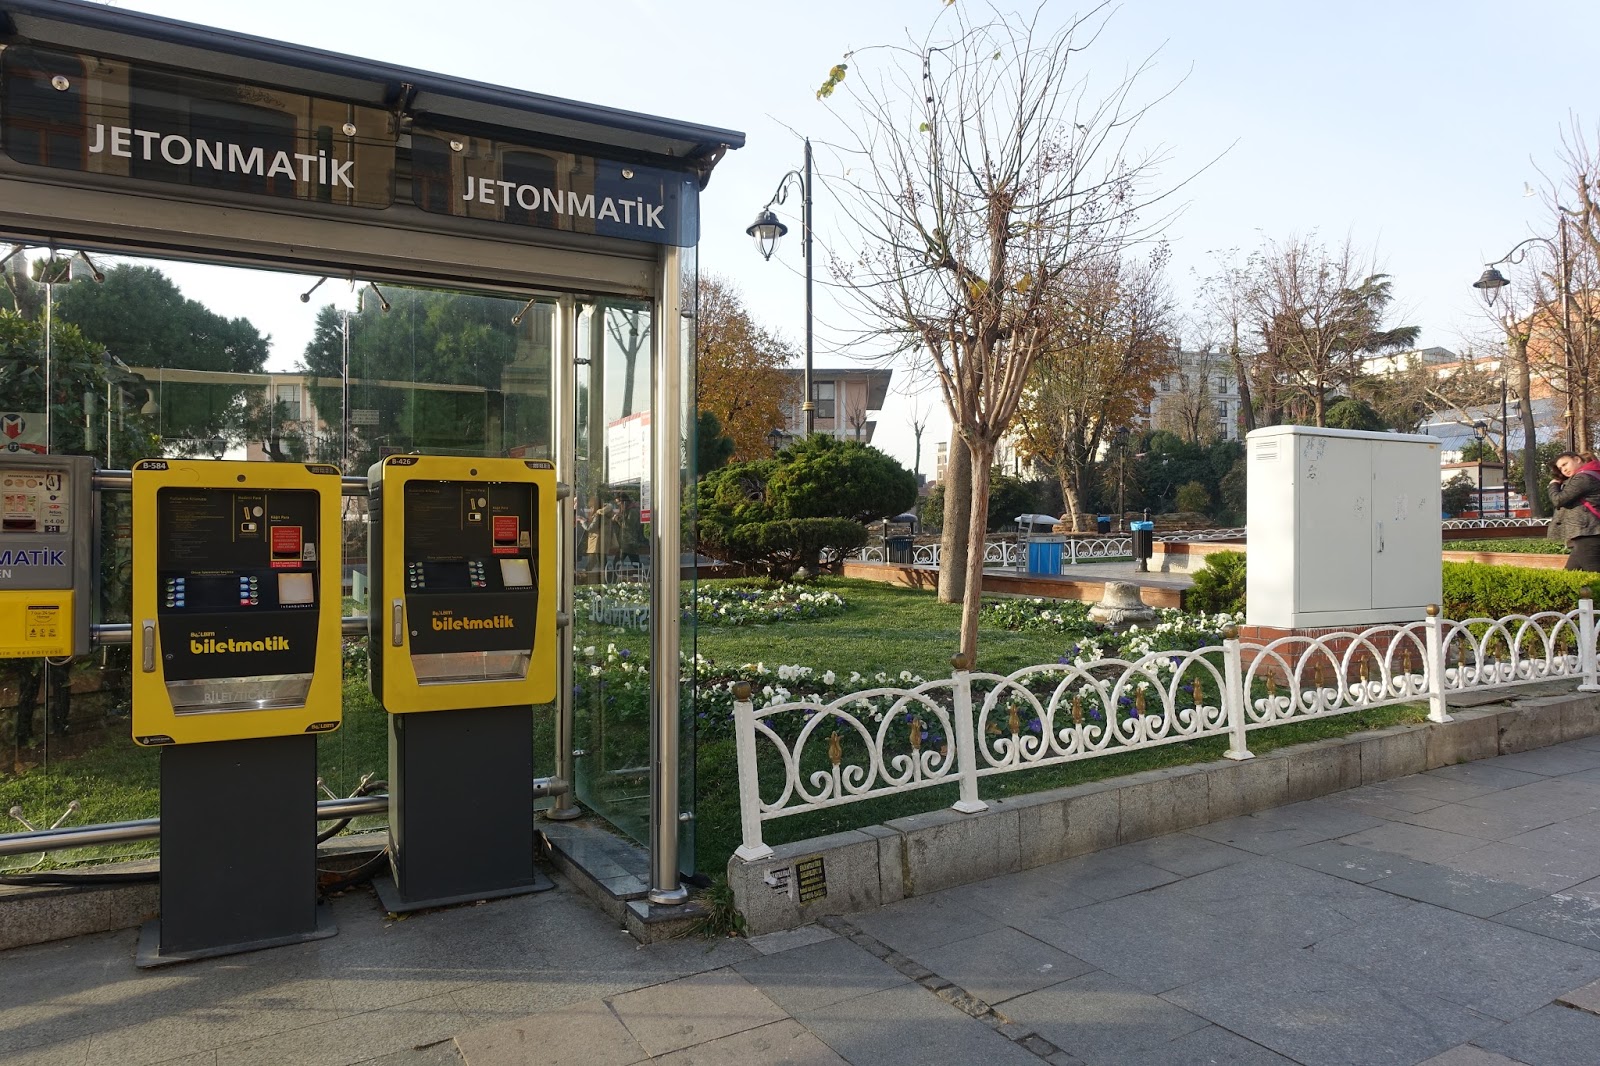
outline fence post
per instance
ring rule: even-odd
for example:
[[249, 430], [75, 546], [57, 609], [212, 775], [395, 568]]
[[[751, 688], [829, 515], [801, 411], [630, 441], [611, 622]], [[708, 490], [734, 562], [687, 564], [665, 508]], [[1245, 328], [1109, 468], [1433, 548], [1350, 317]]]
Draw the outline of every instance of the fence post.
[[1425, 667], [1429, 694], [1429, 720], [1436, 723], [1445, 723], [1453, 720], [1447, 712], [1444, 684], [1445, 668], [1442, 634], [1442, 622], [1439, 604], [1429, 604], [1426, 608], [1426, 650], [1427, 662]]
[[1600, 666], [1597, 662], [1596, 634], [1592, 588], [1585, 586], [1580, 589], [1579, 618], [1580, 661], [1582, 669], [1583, 679], [1579, 686], [1579, 691], [1589, 692], [1600, 691], [1600, 680], [1597, 676]]
[[953, 809], [965, 813], [977, 813], [988, 809], [988, 804], [979, 798], [976, 759], [975, 721], [970, 680], [971, 658], [962, 653], [952, 656], [953, 676], [953, 725], [955, 734], [957, 769], [960, 781], [958, 801], [952, 805]]
[[1224, 753], [1225, 758], [1240, 761], [1253, 758], [1253, 754], [1247, 749], [1245, 722], [1245, 701], [1248, 695], [1244, 692], [1242, 678], [1242, 661], [1237, 627], [1228, 624], [1223, 630], [1224, 669], [1225, 687], [1224, 697], [1230, 732], [1230, 749]]
[[754, 708], [751, 698], [751, 686], [747, 681], [734, 684], [734, 719], [742, 833], [742, 845], [735, 850], [735, 855], [743, 861], [751, 861], [770, 857], [774, 852], [762, 841], [759, 788], [756, 760]]

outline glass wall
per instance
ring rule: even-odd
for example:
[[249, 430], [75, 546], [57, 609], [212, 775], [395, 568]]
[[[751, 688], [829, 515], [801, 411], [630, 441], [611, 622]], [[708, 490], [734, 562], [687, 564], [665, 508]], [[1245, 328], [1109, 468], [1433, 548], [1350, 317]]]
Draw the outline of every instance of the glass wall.
[[[332, 463], [355, 476], [385, 455], [407, 452], [552, 457], [553, 299], [408, 287], [396, 284], [110, 257], [79, 258], [27, 249], [7, 260], [0, 297], [0, 396], [26, 416], [27, 424], [58, 453], [92, 454], [108, 468], [125, 469], [139, 457], [170, 456]], [[87, 824], [158, 816], [158, 752], [134, 746], [129, 735], [129, 656], [127, 647], [107, 647], [65, 665], [0, 659], [0, 807], [10, 832], [54, 823]], [[387, 721], [367, 691], [365, 640], [346, 641], [343, 728], [319, 738], [319, 769], [326, 794], [348, 795], [364, 778], [387, 775]], [[634, 403], [649, 418], [648, 309], [616, 307], [590, 315], [608, 340], [602, 356], [616, 383], [598, 431], [602, 457], [610, 423], [631, 426], [623, 409]], [[127, 622], [132, 527], [126, 494], [100, 493], [102, 524], [100, 622]], [[366, 500], [357, 494], [343, 499], [345, 613], [366, 614]], [[619, 585], [636, 585], [649, 571], [649, 556], [638, 551], [637, 519], [617, 522], [593, 572]], [[616, 473], [601, 472], [590, 491], [648, 506], [648, 483], [637, 476], [637, 461], [619, 452]], [[549, 707], [534, 710], [536, 773], [554, 772]], [[47, 865], [155, 849], [149, 843], [50, 856]], [[610, 434], [625, 448], [633, 430], [621, 427]], [[12, 870], [34, 864], [31, 858], [0, 863]]]

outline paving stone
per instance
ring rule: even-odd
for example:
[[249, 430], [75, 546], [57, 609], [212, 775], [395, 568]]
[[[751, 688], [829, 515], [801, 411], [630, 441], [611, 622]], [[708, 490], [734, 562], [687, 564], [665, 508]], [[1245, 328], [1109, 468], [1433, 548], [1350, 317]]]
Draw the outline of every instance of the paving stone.
[[888, 963], [873, 956], [848, 939], [836, 938], [736, 965], [737, 972], [788, 1013], [796, 1014], [848, 998], [867, 994], [907, 982], [908, 978]]
[[604, 1001], [588, 1000], [564, 1008], [462, 1033], [454, 1042], [467, 1066], [630, 1066], [648, 1060], [648, 1055]]
[[1319, 801], [1307, 801], [1228, 819], [1190, 830], [1195, 835], [1257, 854], [1270, 854], [1383, 825], [1383, 820]]
[[1600, 975], [1600, 954], [1463, 914], [1423, 904], [1400, 915], [1368, 922], [1318, 942], [1313, 949], [1317, 958], [1343, 964], [1385, 988], [1419, 990], [1468, 1007], [1484, 1015], [1508, 1021], [1542, 1005], [1563, 992]]
[[1600, 1014], [1600, 981], [1596, 981], [1563, 994], [1557, 998], [1555, 1002], [1596, 1014]]
[[1551, 851], [1557, 853], [1583, 853], [1600, 854], [1600, 818], [1593, 814], [1584, 814], [1558, 821], [1522, 834], [1505, 838], [1505, 842], [1538, 851]]
[[895, 949], [907, 954], [959, 940], [982, 932], [1002, 928], [1002, 923], [975, 909], [963, 899], [953, 898], [949, 892], [920, 897], [913, 897], [891, 905], [852, 916], [854, 923], [863, 931]]
[[907, 985], [840, 1002], [799, 1015], [796, 1019], [848, 1062], [862, 1066], [928, 1066], [929, 1062], [980, 1063], [984, 1066], [1038, 1066], [1039, 1059], [982, 1021], [972, 1018], [919, 986]]
[[1359, 923], [1398, 914], [1418, 904], [1385, 892], [1265, 856], [1207, 873], [1150, 892], [1149, 898], [1180, 903], [1195, 915], [1234, 929], [1238, 935], [1267, 936], [1300, 947]]
[[1121, 846], [1104, 854], [1120, 855], [1183, 876], [1198, 874], [1250, 858], [1252, 853], [1233, 848], [1186, 832], [1179, 832]]
[[1600, 897], [1569, 892], [1555, 894], [1495, 916], [1493, 920], [1500, 924], [1535, 933], [1566, 943], [1593, 950], [1600, 950]]
[[1435, 1055], [1499, 1025], [1496, 1020], [1427, 992], [1384, 987], [1346, 966], [1303, 952], [1278, 953], [1246, 968], [1214, 976], [1169, 992], [1161, 997], [1304, 1066], [1349, 1066], [1354, 1063], [1405, 1066]]
[[1370, 883], [1377, 888], [1413, 899], [1479, 917], [1488, 917], [1543, 897], [1547, 894], [1544, 890], [1454, 869], [1441, 865], [1419, 864], [1418, 868], [1398, 873]]
[[1297, 949], [1298, 945], [1252, 923], [1213, 918], [1197, 912], [1190, 903], [1146, 893], [1064, 913], [1059, 919], [1039, 919], [1027, 928], [1032, 935], [1131, 984], [1144, 993], [1157, 994], [1209, 975], [1252, 964], [1260, 955]]
[[752, 1066], [850, 1066], [814, 1034], [794, 1020], [786, 1020], [718, 1039], [654, 1059], [654, 1066]]
[[1362, 884], [1367, 884], [1405, 871], [1430, 868], [1428, 864], [1405, 858], [1396, 854], [1369, 849], [1335, 840], [1329, 840], [1278, 853], [1275, 858], [1306, 868], [1329, 874]]
[[1325, 797], [1327, 802], [1357, 810], [1372, 810], [1379, 817], [1388, 817], [1387, 811], [1422, 811], [1441, 804], [1446, 801], [1420, 792], [1392, 789], [1386, 784], [1374, 784], [1345, 790]]
[[1503, 810], [1452, 803], [1448, 803], [1420, 813], [1399, 815], [1394, 820], [1488, 840], [1501, 840], [1530, 832], [1551, 824], [1555, 818], [1521, 806]]
[[[227, 1044], [217, 1049], [217, 1066], [282, 1066], [287, 1062], [300, 1066], [341, 1066], [352, 1061], [348, 1049], [359, 1048], [369, 1057], [404, 1050], [449, 1039], [467, 1027], [451, 996], [443, 995], [292, 1029], [241, 1043]], [[125, 1062], [123, 1058], [96, 1058], [102, 1049], [98, 1039], [90, 1061]]]
[[837, 934], [817, 924], [810, 924], [791, 930], [785, 930], [749, 938], [748, 944], [761, 955], [770, 955], [835, 938]]
[[1435, 862], [1485, 845], [1483, 839], [1394, 821], [1340, 838], [1342, 842], [1379, 851], [1392, 853], [1425, 862]]
[[1205, 1027], [1207, 1021], [1157, 996], [1143, 993], [1129, 983], [1107, 973], [1095, 972], [1030, 993], [1009, 1002], [1005, 1014], [1016, 1023], [1028, 1026], [1069, 1054], [1089, 1062], [1127, 1060], [1110, 1058], [1144, 1052], [1146, 1062], [1166, 1061], [1153, 1056], [1155, 1050], [1188, 1033]]
[[1476, 1044], [1532, 1066], [1565, 1066], [1595, 1062], [1600, 1042], [1600, 1017], [1581, 1011], [1555, 1005], [1548, 1005], [1474, 1040]]
[[947, 891], [944, 895], [959, 906], [971, 908], [1005, 924], [1020, 927], [1037, 918], [1058, 915], [1073, 908], [1148, 889], [1177, 880], [1176, 874], [1139, 861], [1117, 848], [1056, 863], [1013, 875], [971, 884]]
[[1441, 860], [1441, 864], [1459, 870], [1540, 889], [1547, 893], [1564, 890], [1600, 875], [1600, 854], [1560, 853], [1523, 848], [1507, 842], [1498, 842]]
[[1428, 1060], [1417, 1066], [1528, 1066], [1516, 1060], [1469, 1044], [1462, 1044]]
[[658, 1056], [783, 1019], [787, 1015], [772, 1000], [733, 970], [716, 970], [614, 996], [609, 1006], [649, 1056]]
[[1464, 798], [1458, 801], [1470, 806], [1481, 806], [1498, 810], [1520, 809], [1550, 817], [1554, 822], [1600, 810], [1600, 779], [1581, 780], [1582, 774], [1566, 777], [1548, 778], [1525, 785], [1493, 793]]
[[[453, 1040], [416, 1048], [407, 1049], [375, 1058], [360, 1061], [356, 1066], [464, 1066], [464, 1061]], [[180, 1061], [158, 1064], [158, 1066], [186, 1066]]]
[[1094, 1057], [1092, 1066], [1153, 1066], [1156, 1062], [1163, 1066], [1295, 1066], [1289, 1060], [1262, 1046], [1214, 1025], [1208, 1025], [1157, 1047], [1131, 1049], [1124, 1055], [1114, 1048], [1103, 1051]]
[[1501, 758], [1497, 757], [1492, 759], [1439, 768], [1427, 772], [1426, 776], [1483, 787], [1488, 792], [1510, 789], [1538, 781], [1542, 775], [1512, 768], [1503, 763]]
[[1560, 776], [1600, 768], [1600, 751], [1562, 744], [1499, 757], [1495, 762], [1498, 767], [1546, 776]]
[[1436, 800], [1441, 803], [1458, 802], [1503, 790], [1503, 786], [1443, 775], [1442, 769], [1391, 779], [1382, 784], [1387, 791], [1414, 795]]
[[1020, 931], [1008, 928], [927, 950], [916, 955], [916, 960], [938, 975], [990, 1005], [996, 1005], [1028, 992], [1073, 978], [1094, 969], [1090, 964]]

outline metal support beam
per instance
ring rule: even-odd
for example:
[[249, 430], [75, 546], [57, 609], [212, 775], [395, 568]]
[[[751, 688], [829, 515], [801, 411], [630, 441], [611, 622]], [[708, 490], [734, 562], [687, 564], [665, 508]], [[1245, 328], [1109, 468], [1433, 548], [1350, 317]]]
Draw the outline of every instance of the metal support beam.
[[685, 903], [689, 894], [679, 881], [678, 845], [679, 823], [679, 655], [680, 613], [682, 422], [682, 260], [677, 248], [663, 248], [659, 268], [659, 293], [655, 308], [651, 416], [652, 444], [652, 512], [650, 526], [652, 562], [651, 605], [651, 738], [650, 875], [649, 902], [666, 905]]
[[[577, 315], [575, 299], [568, 294], [557, 299], [555, 312], [552, 378], [555, 435], [553, 451], [557, 481], [574, 488], [558, 505], [557, 572], [558, 615], [568, 620], [566, 626], [558, 630], [556, 715], [554, 724], [555, 776], [567, 781], [573, 780], [574, 725], [572, 613], [575, 557], [575, 512], [579, 503], [575, 471]], [[547, 818], [569, 821], [582, 813], [569, 789], [557, 806], [545, 812]]]

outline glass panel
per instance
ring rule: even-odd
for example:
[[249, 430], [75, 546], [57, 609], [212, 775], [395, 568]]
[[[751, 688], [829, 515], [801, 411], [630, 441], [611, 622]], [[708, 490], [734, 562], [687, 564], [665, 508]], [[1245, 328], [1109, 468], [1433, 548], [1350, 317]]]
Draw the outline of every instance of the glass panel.
[[[553, 300], [302, 277], [265, 271], [96, 256], [92, 271], [69, 270], [65, 252], [47, 264], [42, 250], [22, 250], [5, 267], [13, 288], [0, 286], [0, 394], [30, 413], [30, 431], [45, 439], [31, 412], [51, 412], [49, 436], [56, 452], [94, 455], [106, 467], [125, 470], [138, 458], [157, 456], [331, 462], [358, 476], [383, 454], [412, 451], [550, 458]], [[16, 806], [33, 826], [76, 825], [158, 816], [158, 751], [134, 746], [129, 736], [130, 649], [100, 648], [69, 664], [50, 668], [31, 660], [0, 660], [0, 815], [7, 831], [23, 830], [22, 822], [3, 815]], [[368, 693], [365, 640], [346, 641], [343, 727], [318, 739], [319, 772], [326, 794], [349, 795], [366, 779], [381, 780], [387, 773], [387, 718]], [[96, 621], [129, 622], [131, 527], [128, 494], [101, 492], [101, 592]], [[343, 498], [343, 598], [346, 615], [368, 612], [366, 497]], [[532, 712], [536, 773], [553, 772], [550, 707]], [[149, 842], [51, 855], [45, 866], [156, 850]], [[36, 856], [0, 861], [0, 869], [32, 867]], [[47, 359], [43, 325], [48, 313], [54, 325]], [[44, 368], [50, 367], [50, 404], [45, 403]], [[356, 828], [382, 826], [384, 818], [367, 818]], [[638, 387], [648, 396], [647, 371]]]
[[[684, 604], [696, 603], [697, 567], [695, 563], [696, 530], [695, 483], [697, 475], [697, 429], [696, 335], [698, 280], [696, 252], [692, 247], [679, 254], [681, 306], [680, 333], [681, 398], [680, 405], [681, 449], [679, 493], [682, 564], [680, 568]], [[699, 707], [695, 664], [697, 657], [697, 624], [695, 611], [680, 612], [680, 659], [682, 663], [679, 716], [680, 758], [680, 806], [691, 818], [679, 822], [679, 870], [687, 872], [696, 870], [697, 780]]]
[[653, 501], [650, 473], [651, 455], [652, 313], [643, 303], [602, 303], [584, 308], [579, 318], [575, 467], [579, 504], [575, 532], [577, 560], [573, 618], [575, 746], [574, 773], [578, 799], [636, 839], [647, 840], [650, 793], [650, 558], [647, 520]]

